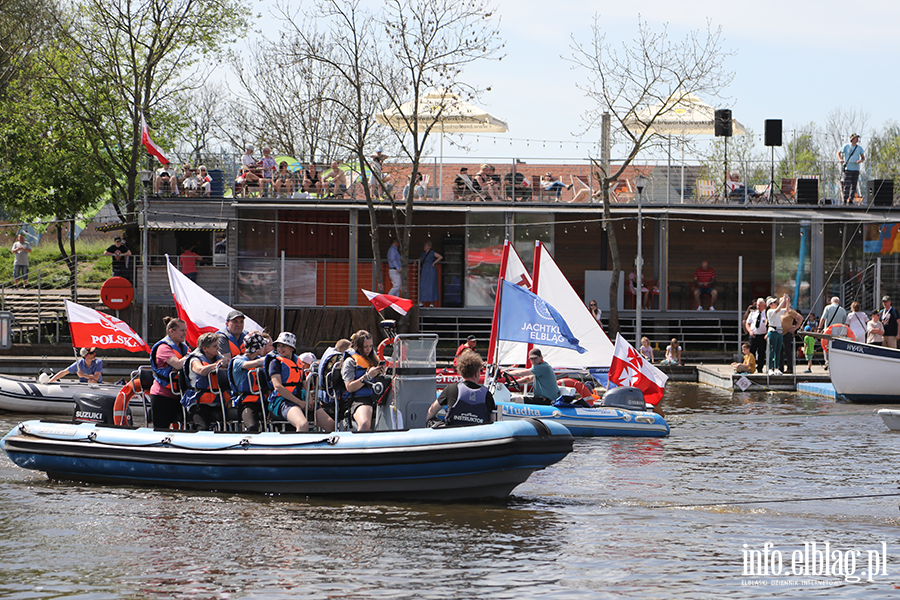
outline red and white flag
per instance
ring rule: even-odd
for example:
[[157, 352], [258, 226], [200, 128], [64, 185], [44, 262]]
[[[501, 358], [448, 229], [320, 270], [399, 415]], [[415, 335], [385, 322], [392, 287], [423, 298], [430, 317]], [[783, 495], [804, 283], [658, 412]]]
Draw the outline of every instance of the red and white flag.
[[114, 348], [123, 348], [131, 352], [145, 351], [149, 353], [151, 349], [126, 323], [117, 318], [66, 300], [65, 307], [74, 347], [94, 347], [107, 349]]
[[[176, 307], [177, 315], [187, 323], [187, 341], [189, 345], [195, 346], [200, 335], [210, 332], [214, 333], [225, 328], [227, 315], [234, 309], [222, 302], [189, 279], [171, 264], [166, 254], [169, 281]], [[244, 331], [261, 331], [263, 327], [248, 317], [245, 317]]]
[[640, 389], [643, 393], [646, 402], [656, 405], [661, 401], [668, 376], [645, 360], [621, 335], [617, 334], [614, 353], [609, 371], [609, 381], [619, 386], [631, 386]]
[[381, 294], [363, 289], [361, 290], [379, 312], [390, 307], [402, 315], [406, 315], [408, 311], [412, 308], [413, 304], [411, 300], [405, 299], [387, 294]]
[[160, 147], [151, 139], [144, 115], [145, 114], [141, 113], [141, 139], [142, 143], [146, 148], [149, 154], [154, 156], [164, 165], [168, 165], [169, 161]]

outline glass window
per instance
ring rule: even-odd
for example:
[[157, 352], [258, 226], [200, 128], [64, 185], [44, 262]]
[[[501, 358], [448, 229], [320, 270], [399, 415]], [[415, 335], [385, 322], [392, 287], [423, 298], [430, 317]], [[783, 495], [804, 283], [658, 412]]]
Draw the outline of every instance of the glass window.
[[493, 306], [505, 234], [505, 212], [494, 213], [474, 213], [469, 216], [468, 241], [466, 252], [466, 305], [470, 307], [477, 306]]

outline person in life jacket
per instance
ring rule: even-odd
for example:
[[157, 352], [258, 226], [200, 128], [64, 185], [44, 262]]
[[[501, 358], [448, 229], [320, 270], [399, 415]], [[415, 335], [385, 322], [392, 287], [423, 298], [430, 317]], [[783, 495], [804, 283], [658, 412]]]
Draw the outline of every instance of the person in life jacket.
[[259, 395], [251, 393], [250, 385], [249, 372], [265, 364], [267, 343], [272, 338], [267, 339], [259, 332], [253, 332], [246, 335], [244, 339], [245, 352], [232, 359], [229, 365], [229, 376], [232, 387], [232, 399], [234, 408], [239, 411], [245, 432], [258, 432], [261, 418], [262, 403]]
[[343, 363], [341, 372], [346, 392], [345, 397], [351, 399], [350, 415], [357, 425], [357, 431], [370, 431], [376, 401], [372, 388], [369, 384], [377, 377], [384, 374], [385, 370], [379, 363], [377, 356], [374, 350], [374, 340], [371, 334], [364, 330], [360, 330], [351, 337], [351, 350]]
[[318, 370], [318, 375], [319, 397], [324, 409], [334, 419], [336, 407], [335, 398], [328, 394], [328, 390], [334, 388], [335, 372], [337, 377], [340, 381], [342, 386], [343, 381], [340, 373], [341, 367], [338, 366], [336, 372], [335, 368], [336, 365], [341, 365], [344, 358], [344, 354], [351, 346], [350, 340], [346, 339], [341, 339], [336, 342], [334, 346], [326, 349], [319, 361]]
[[217, 332], [218, 338], [218, 354], [221, 355], [227, 364], [231, 359], [243, 353], [245, 349], [244, 344], [245, 335], [244, 330], [245, 316], [241, 311], [233, 310], [228, 313], [226, 320], [226, 325], [224, 330]]
[[443, 406], [449, 406], [444, 422], [449, 426], [460, 426], [485, 424], [493, 421], [495, 406], [494, 398], [489, 390], [478, 382], [483, 366], [482, 357], [476, 351], [467, 351], [459, 356], [457, 362], [457, 371], [464, 381], [458, 383], [452, 383], [448, 385], [430, 407], [427, 414], [427, 419], [433, 419]]
[[[301, 390], [304, 379], [302, 363], [294, 353], [296, 346], [296, 337], [292, 333], [282, 332], [275, 341], [276, 356], [268, 364], [268, 372], [273, 390], [268, 399], [268, 408], [271, 413], [290, 422], [298, 432], [308, 431], [309, 425], [307, 414], [312, 412], [306, 402], [301, 397]], [[314, 415], [316, 424], [326, 432], [334, 431], [334, 422], [322, 408], [317, 408]]]
[[169, 428], [171, 424], [182, 422], [182, 408], [176, 394], [172, 389], [172, 381], [177, 379], [177, 374], [183, 368], [191, 349], [185, 342], [187, 327], [185, 321], [177, 318], [165, 317], [167, 335], [153, 346], [150, 353], [151, 365], [154, 380], [150, 392], [153, 427], [158, 429]]
[[221, 407], [219, 403], [219, 396], [211, 390], [210, 379], [210, 374], [225, 364], [218, 354], [218, 335], [214, 333], [204, 333], [198, 339], [198, 347], [188, 355], [185, 369], [189, 388], [182, 395], [181, 402], [195, 426], [200, 430], [209, 430], [217, 420], [217, 416], [221, 416]]

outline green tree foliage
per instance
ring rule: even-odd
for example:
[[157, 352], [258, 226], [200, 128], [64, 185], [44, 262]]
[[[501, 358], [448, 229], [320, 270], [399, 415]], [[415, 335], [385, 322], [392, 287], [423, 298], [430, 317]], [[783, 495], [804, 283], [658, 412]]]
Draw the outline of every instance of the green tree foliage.
[[181, 91], [200, 87], [209, 75], [213, 57], [223, 50], [223, 45], [246, 33], [250, 16], [249, 8], [237, 0], [150, 0], [144, 3], [125, 0], [79, 0], [71, 12], [60, 16], [58, 23], [61, 32], [54, 50], [69, 57], [71, 61], [51, 60], [46, 62], [60, 111], [81, 125], [88, 137], [90, 168], [110, 186], [113, 202], [127, 214], [133, 211], [137, 192], [137, 175], [144, 156], [141, 144], [140, 120], [143, 111], [157, 141], [164, 147], [180, 136], [180, 128], [186, 124], [175, 99]]
[[825, 152], [821, 146], [819, 136], [815, 135], [816, 125], [812, 123], [807, 126], [805, 131], [799, 131], [785, 146], [784, 157], [776, 164], [776, 181], [780, 178], [793, 178], [805, 175], [818, 175], [825, 166]]
[[870, 178], [900, 180], [900, 125], [893, 121], [888, 121], [884, 126], [883, 131], [873, 134], [865, 148], [866, 164], [866, 170]]

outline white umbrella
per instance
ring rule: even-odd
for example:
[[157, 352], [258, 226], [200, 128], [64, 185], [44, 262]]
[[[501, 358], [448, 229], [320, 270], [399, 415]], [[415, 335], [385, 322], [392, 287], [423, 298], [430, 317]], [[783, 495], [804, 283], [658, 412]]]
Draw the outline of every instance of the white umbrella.
[[427, 131], [430, 127], [441, 132], [440, 180], [437, 185], [440, 193], [443, 174], [443, 137], [445, 132], [456, 133], [503, 133], [509, 130], [507, 123], [493, 116], [484, 110], [467, 102], [455, 93], [440, 89], [431, 91], [419, 98], [419, 109], [417, 115], [412, 101], [376, 114], [376, 122], [389, 126], [398, 131], [408, 131], [415, 134]]
[[[715, 108], [706, 103], [694, 94], [689, 93], [685, 94], [675, 93], [664, 103], [658, 103], [640, 110], [632, 117], [625, 120], [625, 127], [637, 133], [645, 131], [650, 134], [686, 136], [691, 135], [715, 135]], [[745, 133], [744, 125], [732, 118], [732, 135], [741, 135]], [[682, 166], [681, 199], [683, 203], [684, 175], [684, 148], [682, 144]], [[658, 115], [649, 127], [647, 125], [654, 116]]]

